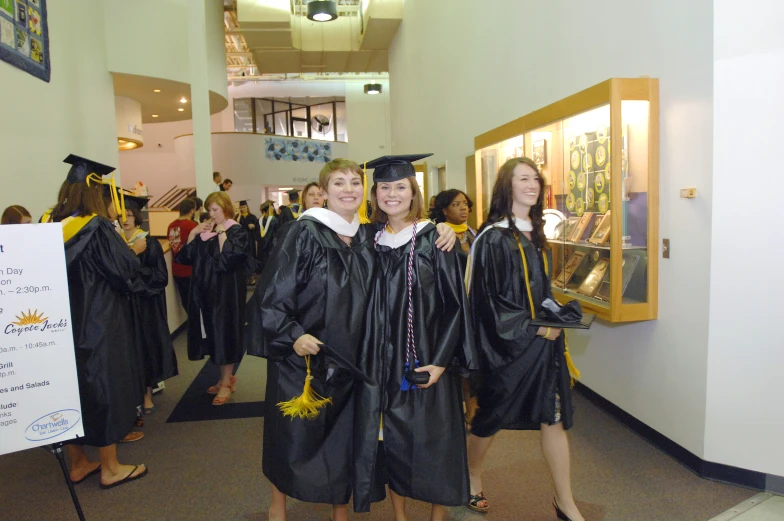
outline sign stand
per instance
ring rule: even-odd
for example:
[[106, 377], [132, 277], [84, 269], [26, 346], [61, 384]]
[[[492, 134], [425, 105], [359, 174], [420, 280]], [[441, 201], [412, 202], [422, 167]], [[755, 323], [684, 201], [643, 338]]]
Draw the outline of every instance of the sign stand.
[[46, 448], [55, 455], [59, 463], [67, 485], [79, 519], [81, 521], [86, 521], [77, 495], [72, 481], [70, 479], [63, 452], [63, 443], [56, 443], [51, 445], [47, 445]]

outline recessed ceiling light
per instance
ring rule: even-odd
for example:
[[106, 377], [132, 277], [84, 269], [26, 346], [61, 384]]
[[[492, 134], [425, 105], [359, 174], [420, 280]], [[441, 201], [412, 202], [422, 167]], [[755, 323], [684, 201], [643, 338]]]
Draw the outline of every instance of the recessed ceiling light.
[[158, 118], [160, 116], [157, 114], [152, 114], [153, 119], [154, 118]]
[[326, 22], [334, 20], [338, 18], [337, 6], [335, 1], [320, 1], [312, 0], [307, 5], [307, 18], [313, 21], [322, 22]]
[[187, 103], [188, 100], [184, 97], [183, 96], [180, 100], [180, 103]]
[[161, 91], [160, 89], [154, 89], [153, 92], [158, 93], [162, 92]]
[[180, 112], [184, 111], [184, 108], [178, 108], [178, 112], [179, 110]]

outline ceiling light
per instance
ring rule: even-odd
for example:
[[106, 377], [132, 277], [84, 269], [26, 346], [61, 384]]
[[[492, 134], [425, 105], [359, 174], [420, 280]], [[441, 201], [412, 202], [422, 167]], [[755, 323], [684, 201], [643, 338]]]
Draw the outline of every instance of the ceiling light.
[[313, 21], [322, 22], [326, 22], [334, 20], [338, 18], [337, 6], [335, 1], [330, 1], [312, 0], [307, 5], [307, 18]]
[[160, 116], [157, 114], [152, 114], [153, 119], [154, 118], [158, 118]]
[[179, 101], [184, 104], [185, 102], [186, 104], [188, 100], [184, 97], [182, 97]]
[[179, 110], [180, 112], [184, 111], [184, 108], [178, 108], [178, 112]]
[[158, 93], [162, 92], [161, 91], [160, 89], [154, 89], [153, 92]]
[[293, 187], [282, 187], [277, 189], [279, 190], [277, 191], [289, 191], [293, 190]]
[[142, 143], [140, 142], [118, 138], [118, 150], [130, 150], [141, 147]]
[[382, 93], [382, 85], [377, 83], [370, 83], [364, 85], [364, 91], [366, 94], [375, 95]]

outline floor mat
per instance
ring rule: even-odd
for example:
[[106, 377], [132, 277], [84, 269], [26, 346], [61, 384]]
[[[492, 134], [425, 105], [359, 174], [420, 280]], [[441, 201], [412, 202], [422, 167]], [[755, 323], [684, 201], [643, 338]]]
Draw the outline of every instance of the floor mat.
[[[231, 401], [221, 406], [212, 406], [213, 396], [206, 393], [207, 388], [219, 380], [220, 376], [220, 369], [215, 365], [207, 361], [183, 395], [168, 418], [167, 423], [202, 421], [260, 417], [264, 417], [265, 401], [260, 401], [235, 403]], [[234, 367], [234, 373], [236, 374], [239, 364]]]

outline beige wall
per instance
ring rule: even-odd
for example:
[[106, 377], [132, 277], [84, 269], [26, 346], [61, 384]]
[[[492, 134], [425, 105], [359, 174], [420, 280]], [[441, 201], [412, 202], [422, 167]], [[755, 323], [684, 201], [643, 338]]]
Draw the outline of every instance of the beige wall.
[[71, 152], [111, 165], [118, 165], [113, 84], [107, 66], [107, 52], [103, 44], [104, 4], [101, 0], [75, 0], [67, 2], [47, 2], [52, 73], [49, 84], [1, 61], [0, 72], [4, 102], [0, 104], [0, 175], [4, 184], [0, 194], [0, 206], [23, 204], [37, 219], [47, 207], [55, 203], [58, 190], [66, 175], [69, 167], [61, 162]]
[[[459, 9], [449, 0], [404, 3], [404, 19], [390, 51], [392, 134], [395, 153], [433, 152], [428, 165], [446, 163], [449, 187], [465, 187], [465, 157], [473, 152], [474, 136], [611, 77], [651, 76], [661, 79], [660, 236], [671, 240], [672, 259], [659, 261], [659, 321], [615, 326], [596, 324], [589, 334], [573, 334], [570, 338], [575, 360], [583, 374], [583, 382], [618, 406], [701, 457], [704, 453], [707, 374], [712, 182], [713, 0], [676, 1], [608, 0], [586, 3], [569, 0], [483, 2], [481, 8]], [[692, 201], [678, 199], [679, 187], [698, 186], [700, 197]]]

